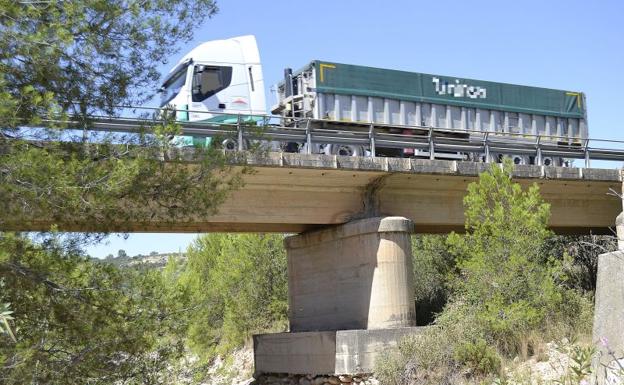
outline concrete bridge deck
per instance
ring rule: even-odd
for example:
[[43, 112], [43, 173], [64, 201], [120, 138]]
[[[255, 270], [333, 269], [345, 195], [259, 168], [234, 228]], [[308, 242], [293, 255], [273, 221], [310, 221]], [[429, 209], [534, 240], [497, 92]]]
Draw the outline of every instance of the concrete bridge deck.
[[[476, 180], [479, 173], [485, 171], [489, 165], [481, 163], [417, 159], [348, 157], [281, 153], [269, 153], [268, 155], [249, 158], [246, 162], [255, 168], [255, 173], [245, 177], [245, 186], [231, 195], [216, 215], [209, 218], [190, 218], [186, 221], [175, 223], [130, 223], [125, 230], [129, 232], [281, 232], [296, 233], [328, 225], [340, 224], [368, 215], [403, 216], [413, 220], [417, 232], [432, 233], [463, 229], [464, 222], [462, 201], [469, 183]], [[622, 177], [619, 170], [572, 168], [521, 165], [516, 166], [513, 174], [516, 181], [526, 186], [537, 183], [543, 196], [551, 205], [551, 228], [558, 233], [609, 233], [621, 208], [621, 199], [607, 194], [610, 188], [620, 192]], [[4, 230], [48, 230], [50, 223], [34, 217], [30, 223], [5, 223]], [[89, 224], [60, 225], [62, 231], [89, 231]]]

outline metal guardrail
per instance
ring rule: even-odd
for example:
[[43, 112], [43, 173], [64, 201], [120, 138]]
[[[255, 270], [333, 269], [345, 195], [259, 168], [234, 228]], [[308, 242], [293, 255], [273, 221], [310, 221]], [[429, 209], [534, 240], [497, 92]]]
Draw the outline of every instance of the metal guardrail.
[[[470, 153], [483, 154], [486, 163], [493, 162], [492, 154], [515, 154], [535, 157], [535, 163], [541, 165], [545, 157], [559, 157], [569, 159], [583, 159], [586, 168], [590, 167], [591, 160], [624, 161], [624, 141], [592, 138], [576, 138], [548, 135], [522, 134], [507, 132], [502, 133], [498, 132], [418, 126], [403, 126], [357, 122], [345, 122], [307, 118], [299, 118], [265, 115], [254, 115], [254, 124], [249, 124], [250, 115], [237, 115], [236, 123], [217, 123], [205, 121], [177, 121], [181, 126], [183, 135], [198, 137], [211, 137], [218, 136], [236, 138], [238, 150], [245, 150], [244, 140], [257, 140], [304, 143], [305, 153], [311, 153], [314, 144], [337, 144], [359, 146], [369, 149], [370, 155], [374, 157], [378, 148], [390, 148], [399, 149], [408, 148], [420, 150], [428, 154], [430, 159], [435, 159], [438, 153]], [[44, 120], [43, 123], [64, 124], [72, 128], [96, 131], [136, 133], [144, 132], [146, 128], [162, 121], [148, 118], [93, 116], [86, 128], [80, 120]], [[207, 113], [204, 111], [182, 110], [169, 110], [173, 113]], [[160, 111], [160, 108], [141, 107], [132, 109]], [[602, 143], [612, 147], [597, 147]], [[232, 116], [231, 112], [224, 115]]]

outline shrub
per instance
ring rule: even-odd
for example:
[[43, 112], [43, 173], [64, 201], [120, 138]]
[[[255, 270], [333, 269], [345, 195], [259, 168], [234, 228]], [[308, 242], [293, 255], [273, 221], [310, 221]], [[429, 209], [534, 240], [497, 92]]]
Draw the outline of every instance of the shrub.
[[188, 261], [179, 278], [179, 287], [186, 291], [188, 306], [193, 311], [189, 313], [188, 342], [190, 346], [207, 361], [218, 354], [225, 354], [242, 345], [252, 334], [272, 330], [285, 330], [287, 323], [287, 294], [286, 259], [282, 235], [234, 234], [210, 234], [198, 238], [188, 250]]
[[429, 324], [433, 321], [436, 314], [442, 310], [449, 296], [449, 274], [455, 269], [455, 257], [448, 250], [446, 243], [446, 237], [441, 235], [414, 235], [412, 238], [412, 246], [415, 298], [416, 304], [417, 320], [419, 325], [425, 325]]
[[459, 344], [455, 350], [454, 355], [455, 360], [468, 368], [471, 374], [480, 375], [487, 375], [499, 373], [501, 366], [501, 359], [496, 350], [489, 346], [484, 339], [479, 339], [474, 342], [464, 342]]

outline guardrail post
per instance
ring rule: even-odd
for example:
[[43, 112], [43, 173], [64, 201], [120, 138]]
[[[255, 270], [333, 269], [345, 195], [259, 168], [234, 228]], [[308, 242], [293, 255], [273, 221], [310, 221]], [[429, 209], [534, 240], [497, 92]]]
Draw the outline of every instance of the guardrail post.
[[375, 157], [376, 156], [375, 145], [375, 141], [374, 124], [375, 123], [371, 122], [369, 130], [370, 150], [370, 155], [371, 157]]
[[585, 168], [590, 168], [590, 162], [589, 143], [589, 138], [585, 140], [584, 150], [585, 156]]
[[434, 160], [435, 158], [435, 146], [433, 134], [433, 129], [431, 126], [429, 129], [429, 138], [428, 136], [429, 142], [429, 151], [430, 155], [429, 158], [430, 160]]
[[312, 137], [310, 127], [310, 120], [308, 117], [306, 124], [306, 129], [305, 127], [306, 133], [306, 154], [311, 154], [312, 152]]
[[485, 163], [490, 163], [490, 151], [488, 142], [488, 138], [489, 132], [486, 132], [484, 137], [484, 141], [485, 159]]
[[243, 134], [241, 122], [241, 116], [242, 115], [238, 114], [237, 121], [237, 139], [238, 151], [242, 151], [244, 150], [243, 141]]
[[536, 141], [536, 150], [537, 154], [536, 159], [537, 157], [536, 162], [538, 166], [541, 166], [543, 162], [542, 158], [541, 141], [541, 136], [538, 135]]

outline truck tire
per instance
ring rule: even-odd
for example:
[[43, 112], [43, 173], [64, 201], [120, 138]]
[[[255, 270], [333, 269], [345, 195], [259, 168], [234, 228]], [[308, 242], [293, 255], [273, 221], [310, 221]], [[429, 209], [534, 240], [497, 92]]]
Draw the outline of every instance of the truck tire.
[[325, 154], [331, 155], [348, 156], [365, 156], [365, 150], [363, 146], [354, 145], [338, 144], [329, 144], [325, 146]]

